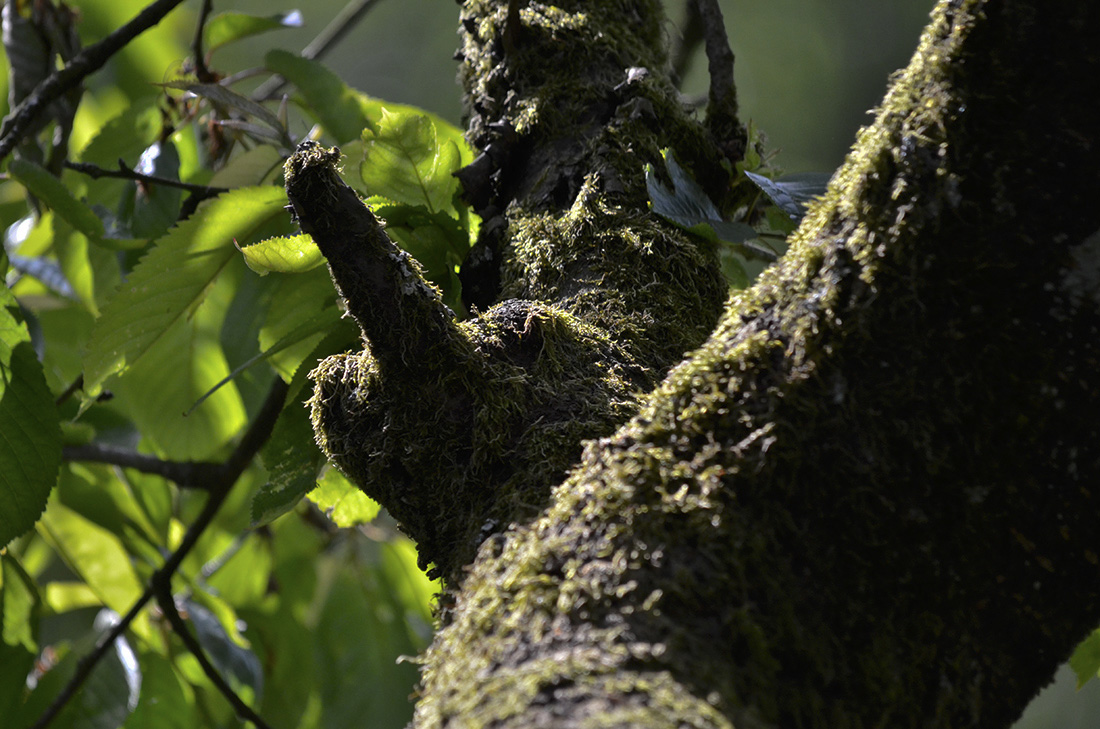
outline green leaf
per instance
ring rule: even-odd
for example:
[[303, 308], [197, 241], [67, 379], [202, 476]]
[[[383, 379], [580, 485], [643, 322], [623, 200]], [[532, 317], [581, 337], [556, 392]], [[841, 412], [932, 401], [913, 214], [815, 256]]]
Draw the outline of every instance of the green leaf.
[[1092, 632], [1075, 650], [1069, 660], [1069, 664], [1077, 676], [1077, 688], [1079, 689], [1091, 680], [1097, 677], [1100, 672], [1100, 629]]
[[2, 640], [0, 644], [0, 716], [11, 717], [21, 702], [26, 689], [26, 679], [32, 668], [38, 652], [38, 635], [40, 601], [34, 581], [10, 554], [0, 554], [0, 626], [2, 630]]
[[758, 257], [772, 262], [776, 257], [768, 250], [748, 242], [759, 236], [754, 228], [744, 223], [725, 221], [714, 203], [688, 173], [679, 166], [671, 152], [666, 149], [664, 156], [666, 167], [673, 186], [671, 190], [659, 180], [650, 164], [645, 167], [646, 181], [654, 212], [676, 224], [700, 236], [716, 242], [724, 242], [735, 246], [740, 254], [746, 257]]
[[348, 323], [348, 319], [342, 319], [336, 302], [337, 294], [326, 269], [315, 269], [302, 275], [282, 277], [267, 309], [267, 314], [259, 336], [260, 347], [266, 352], [270, 352], [269, 361], [286, 381], [291, 380], [305, 359], [325, 336], [336, 329], [341, 322]]
[[363, 160], [360, 166], [360, 174], [367, 189], [373, 194], [411, 205], [424, 205], [431, 213], [450, 208], [458, 183], [452, 173], [459, 168], [461, 155], [457, 144], [453, 142], [438, 143], [435, 126], [429, 117], [419, 113], [395, 112], [383, 107], [381, 118], [374, 130], [368, 129], [363, 130]]
[[317, 267], [325, 263], [324, 257], [310, 235], [281, 236], [267, 239], [240, 249], [249, 268], [263, 276], [272, 271], [283, 273], [301, 273]]
[[[182, 192], [179, 188], [160, 184], [138, 184], [132, 181], [123, 196], [120, 216], [129, 222], [129, 228], [132, 236], [138, 238], [156, 238], [165, 233], [179, 217]], [[157, 141], [144, 150], [135, 169], [139, 173], [171, 180], [179, 180], [180, 158], [175, 146], [169, 141], [161, 142]]]
[[281, 75], [296, 86], [304, 98], [310, 113], [316, 116], [329, 134], [340, 144], [358, 138], [363, 129], [371, 125], [370, 116], [380, 117], [380, 112], [369, 109], [372, 103], [363, 96], [350, 88], [335, 74], [322, 64], [283, 50], [273, 50], [265, 55], [265, 65], [268, 70]]
[[[51, 502], [38, 528], [68, 565], [95, 593], [102, 603], [119, 613], [127, 612], [142, 593], [142, 585], [131, 564], [130, 556], [116, 536], [56, 501]], [[134, 627], [142, 625], [140, 619]], [[145, 631], [149, 627], [146, 620]]]
[[193, 216], [176, 227], [147, 254], [135, 268], [125, 284], [106, 305], [93, 333], [85, 361], [85, 386], [91, 392], [96, 392], [106, 378], [138, 362], [160, 344], [171, 328], [194, 312], [221, 272], [237, 253], [232, 242], [247, 240], [271, 218], [284, 213], [285, 193], [281, 188], [271, 186], [233, 190], [203, 204]]
[[252, 503], [252, 520], [254, 525], [265, 524], [294, 508], [300, 499], [316, 487], [318, 473], [325, 459], [314, 442], [312, 428], [306, 408], [297, 403], [291, 403], [284, 409], [276, 423], [272, 436], [261, 450], [261, 457], [268, 474], [268, 481], [256, 494]]
[[771, 199], [774, 204], [788, 214], [792, 220], [799, 221], [804, 217], [807, 205], [817, 197], [824, 194], [831, 177], [831, 173], [802, 173], [789, 175], [773, 180], [746, 170], [745, 175], [751, 180]]
[[370, 522], [375, 518], [381, 509], [380, 505], [365, 494], [331, 464], [317, 481], [317, 487], [308, 493], [308, 498], [329, 515], [330, 519], [339, 527], [351, 527]]
[[6, 545], [10, 540], [31, 528], [42, 513], [56, 480], [61, 459], [60, 430], [58, 413], [16, 302], [9, 289], [0, 286], [0, 431], [3, 435], [0, 439], [0, 545]]
[[138, 705], [125, 724], [125, 729], [148, 729], [153, 726], [159, 729], [191, 729], [203, 725], [203, 720], [198, 716], [197, 704], [193, 699], [189, 700], [187, 688], [169, 660], [154, 653], [145, 653], [141, 658], [143, 673], [142, 690]]
[[302, 17], [299, 11], [294, 11], [263, 17], [234, 12], [221, 13], [210, 17], [204, 29], [205, 43], [209, 52], [225, 45], [243, 38], [278, 29], [302, 26]]
[[89, 206], [77, 200], [66, 186], [43, 167], [23, 159], [13, 159], [9, 166], [9, 173], [17, 179], [32, 193], [83, 234], [98, 240], [104, 236], [104, 225]]

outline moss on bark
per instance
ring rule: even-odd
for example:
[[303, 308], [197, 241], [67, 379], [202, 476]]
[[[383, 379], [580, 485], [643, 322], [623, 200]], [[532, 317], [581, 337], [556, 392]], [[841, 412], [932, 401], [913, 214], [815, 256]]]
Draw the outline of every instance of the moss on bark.
[[[814, 206], [784, 258], [732, 302], [710, 340], [668, 377], [635, 418], [612, 437], [590, 444], [580, 465], [538, 519], [484, 545], [456, 598], [453, 617], [427, 652], [416, 726], [1006, 727], [1100, 616], [1096, 483], [1100, 468], [1100, 308], [1096, 200], [1100, 192], [1100, 54], [1094, 41], [1100, 10], [1092, 3], [941, 1], [911, 63], [896, 79], [872, 126], [863, 132], [824, 201]], [[469, 3], [479, 29], [504, 13]]]
[[484, 540], [535, 517], [547, 505], [550, 490], [580, 457], [583, 440], [608, 435], [637, 411], [641, 397], [712, 330], [728, 292], [713, 251], [649, 213], [642, 169], [669, 145], [716, 189], [727, 189], [731, 168], [703, 125], [684, 111], [663, 73], [660, 15], [657, 3], [526, 4], [509, 21], [508, 3], [471, 4], [465, 9], [464, 70], [471, 112], [470, 137], [483, 155], [461, 175], [485, 219], [481, 248], [496, 246], [485, 259], [499, 266], [501, 286], [490, 309], [457, 323], [415, 264], [386, 237], [383, 227], [334, 173], [339, 154], [312, 144], [301, 147], [287, 164], [287, 192], [304, 229], [316, 239], [364, 337], [364, 351], [328, 358], [314, 370], [313, 418], [319, 445], [344, 472], [388, 509], [418, 544], [422, 565], [432, 563], [453, 589]]

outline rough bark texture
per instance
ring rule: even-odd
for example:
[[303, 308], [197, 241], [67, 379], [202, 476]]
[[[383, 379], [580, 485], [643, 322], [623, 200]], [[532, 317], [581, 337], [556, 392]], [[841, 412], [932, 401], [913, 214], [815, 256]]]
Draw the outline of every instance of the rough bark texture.
[[[1094, 497], [1100, 466], [1100, 235], [1100, 118], [1094, 112], [1100, 93], [1100, 5], [1091, 2], [940, 1], [909, 67], [895, 79], [879, 113], [793, 239], [789, 253], [729, 305], [709, 340], [666, 378], [631, 421], [612, 436], [588, 444], [582, 461], [534, 520], [516, 510], [511, 528], [486, 540], [467, 571], [451, 570], [454, 605], [426, 657], [415, 726], [1007, 727], [1100, 616], [1100, 513]], [[469, 1], [464, 6], [463, 78], [471, 103], [471, 138], [487, 155], [468, 177], [499, 237], [484, 244], [504, 261], [503, 291], [595, 327], [652, 377], [709, 319], [711, 266], [699, 266], [706, 284], [666, 293], [688, 270], [668, 253], [689, 245], [645, 215], [638, 164], [669, 144], [713, 191], [722, 175], [706, 133], [677, 114], [663, 75], [656, 2], [520, 3], [510, 23], [507, 2]], [[645, 65], [651, 72], [619, 102], [610, 69]], [[442, 482], [420, 481], [407, 498], [431, 504]], [[522, 451], [507, 479], [527, 478]]]

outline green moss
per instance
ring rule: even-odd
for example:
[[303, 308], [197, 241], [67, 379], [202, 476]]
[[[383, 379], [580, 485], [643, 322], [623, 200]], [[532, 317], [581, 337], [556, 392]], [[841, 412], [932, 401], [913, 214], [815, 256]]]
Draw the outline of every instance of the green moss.
[[[813, 207], [785, 257], [749, 290], [735, 295], [711, 339], [673, 371], [627, 426], [590, 448], [541, 516], [482, 547], [456, 599], [452, 617], [427, 654], [416, 726], [538, 725], [539, 721], [652, 726], [684, 724], [844, 728], [1006, 726], [1095, 619], [1100, 602], [1080, 586], [1094, 582], [1095, 505], [1076, 468], [1100, 457], [1093, 372], [1100, 353], [1096, 307], [1069, 310], [1055, 291], [1072, 265], [1071, 245], [1092, 231], [1080, 214], [1098, 194], [1097, 150], [1079, 130], [1096, 128], [1091, 96], [1056, 90], [1061, 128], [1033, 104], [1053, 76], [1026, 68], [1040, 58], [1059, 57], [1067, 77], [1084, 54], [1059, 53], [1059, 43], [1085, 44], [1097, 11], [1076, 5], [1076, 25], [1055, 13], [1034, 31], [1037, 10], [1022, 3], [941, 2], [910, 67], [897, 78], [872, 127], [864, 131], [824, 201]], [[509, 292], [546, 291], [579, 318], [595, 318], [624, 342], [644, 341], [646, 321], [609, 315], [634, 294], [621, 291], [589, 300], [589, 289], [621, 281], [637, 289], [647, 251], [669, 252], [677, 239], [653, 231], [597, 174], [589, 173], [568, 214], [546, 214], [537, 196], [515, 207]], [[1085, 184], [1052, 190], [1034, 175], [1047, 153]], [[1028, 205], [1041, 205], [1042, 215], [1016, 217]]]

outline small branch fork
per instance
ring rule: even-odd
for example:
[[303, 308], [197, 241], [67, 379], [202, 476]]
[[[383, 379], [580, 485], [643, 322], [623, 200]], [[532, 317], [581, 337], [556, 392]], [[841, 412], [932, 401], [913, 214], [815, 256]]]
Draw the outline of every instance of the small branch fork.
[[[136, 454], [123, 455], [101, 446], [91, 450], [82, 450], [90, 447], [66, 449], [66, 458], [111, 463], [173, 478], [166, 473], [188, 476], [192, 481], [190, 485], [207, 491], [209, 495], [202, 511], [189, 528], [179, 546], [152, 576], [146, 589], [122, 619], [98, 640], [94, 650], [80, 660], [72, 677], [53, 701], [29, 729], [45, 729], [75, 695], [116, 640], [129, 627], [149, 601], [155, 597], [175, 631], [197, 659], [209, 678], [230, 702], [242, 719], [252, 722], [259, 729], [268, 729], [268, 725], [241, 700], [210, 663], [178, 614], [171, 592], [171, 580], [184, 559], [208, 528], [235, 483], [270, 436], [286, 399], [288, 387], [281, 379], [276, 378], [261, 409], [235, 449], [224, 463], [178, 463], [162, 462], [161, 466], [153, 466], [150, 458]], [[114, 452], [114, 460], [107, 456]]]
[[157, 0], [145, 8], [129, 22], [97, 43], [87, 47], [62, 68], [45, 79], [5, 118], [0, 126], [0, 160], [6, 158], [19, 143], [32, 125], [36, 117], [46, 109], [49, 104], [80, 83], [88, 76], [98, 70], [115, 54], [137, 36], [157, 23], [184, 0]]

